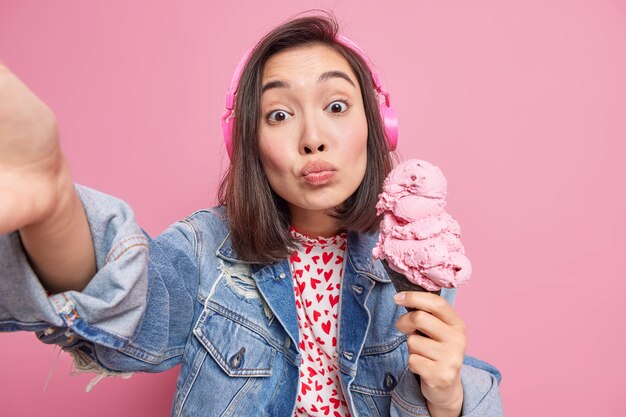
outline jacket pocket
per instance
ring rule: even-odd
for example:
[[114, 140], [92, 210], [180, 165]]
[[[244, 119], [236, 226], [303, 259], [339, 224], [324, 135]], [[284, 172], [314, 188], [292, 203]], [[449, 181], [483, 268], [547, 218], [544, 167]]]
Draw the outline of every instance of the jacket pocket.
[[390, 395], [391, 391], [395, 388], [400, 377], [407, 365], [407, 360], [408, 354], [406, 350], [405, 337], [403, 336], [385, 346], [378, 347], [364, 348], [360, 358], [357, 372], [351, 388], [354, 391], [372, 395]]
[[[215, 307], [219, 312], [205, 306], [193, 329], [194, 336], [189, 340], [177, 386], [173, 416], [182, 417], [201, 415], [226, 417], [263, 415], [274, 385], [273, 369], [276, 365], [277, 350], [260, 335], [261, 330], [255, 330], [252, 324], [248, 323], [241, 317], [223, 308]], [[274, 373], [280, 376], [280, 365]]]
[[276, 351], [262, 336], [253, 330], [254, 325], [235, 315], [228, 317], [209, 309], [205, 309], [194, 329], [194, 334], [216, 362], [229, 377], [267, 377], [272, 375], [272, 368]]

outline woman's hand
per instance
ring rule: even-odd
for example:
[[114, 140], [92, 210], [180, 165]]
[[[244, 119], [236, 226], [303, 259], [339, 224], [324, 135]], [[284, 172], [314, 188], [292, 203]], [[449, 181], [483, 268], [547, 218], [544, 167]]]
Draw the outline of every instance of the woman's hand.
[[59, 146], [56, 118], [50, 109], [40, 100], [5, 66], [0, 63], [0, 234], [8, 233], [44, 221], [55, 213], [62, 202], [67, 202], [73, 191], [73, 186], [67, 165]]
[[80, 200], [75, 191], [68, 165], [60, 149], [56, 119], [52, 111], [15, 76], [7, 67], [0, 64], [0, 235], [19, 230], [22, 243], [28, 255], [30, 263], [45, 288], [51, 292], [83, 289], [96, 272], [95, 253], [87, 218]]
[[[408, 365], [411, 371], [420, 376], [422, 394], [426, 398], [430, 412], [432, 416], [460, 416], [463, 400], [463, 391], [460, 374], [466, 347], [465, 324], [457, 314], [451, 305], [438, 295], [426, 292], [407, 291], [399, 293], [394, 297], [396, 304], [417, 309], [398, 318], [396, 325], [401, 332], [408, 334], [408, 346], [409, 354]], [[419, 335], [419, 331], [427, 336]]]

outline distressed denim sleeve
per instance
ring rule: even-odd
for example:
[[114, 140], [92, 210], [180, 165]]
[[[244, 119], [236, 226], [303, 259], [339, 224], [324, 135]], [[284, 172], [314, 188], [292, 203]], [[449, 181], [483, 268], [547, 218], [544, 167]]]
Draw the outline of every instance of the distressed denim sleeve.
[[164, 370], [178, 363], [191, 326], [195, 296], [198, 284], [198, 271], [195, 259], [195, 233], [188, 219], [175, 223], [160, 235], [153, 239], [139, 227], [129, 206], [121, 200], [77, 184], [76, 189], [86, 211], [96, 253], [97, 273], [82, 292], [69, 291], [49, 296], [30, 266], [17, 233], [0, 236], [0, 331], [34, 330], [43, 342], [58, 344], [73, 355], [79, 368], [86, 370], [108, 372], [157, 371]]

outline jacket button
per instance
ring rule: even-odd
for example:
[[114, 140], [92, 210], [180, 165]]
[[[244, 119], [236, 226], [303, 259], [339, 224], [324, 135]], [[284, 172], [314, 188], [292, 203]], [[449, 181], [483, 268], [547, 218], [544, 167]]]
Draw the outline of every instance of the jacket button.
[[390, 373], [386, 373], [384, 378], [383, 385], [385, 389], [390, 390], [391, 390], [396, 386], [397, 382], [394, 376]]
[[242, 366], [244, 357], [245, 350], [245, 346], [233, 356], [231, 358], [229, 362], [230, 366], [234, 369], [238, 369]]
[[286, 276], [287, 275], [283, 272], [279, 274], [279, 277], [282, 279], [284, 279]]

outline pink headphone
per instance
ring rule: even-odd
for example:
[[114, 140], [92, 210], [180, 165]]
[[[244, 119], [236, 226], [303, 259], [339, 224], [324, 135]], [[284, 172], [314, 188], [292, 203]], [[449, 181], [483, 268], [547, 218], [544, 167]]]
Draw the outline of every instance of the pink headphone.
[[[384, 97], [384, 101], [379, 103], [379, 107], [383, 120], [385, 133], [387, 140], [387, 144], [389, 151], [395, 150], [398, 140], [398, 129], [397, 116], [395, 111], [391, 106], [389, 93], [384, 90], [381, 80], [378, 74], [374, 69], [372, 63], [362, 50], [353, 42], [342, 35], [338, 34], [336, 40], [340, 43], [349, 48], [362, 58], [371, 72], [376, 92]], [[222, 117], [221, 121], [225, 145], [230, 158], [232, 155], [232, 139], [235, 99], [237, 92], [237, 88], [241, 74], [254, 48], [250, 48], [244, 55], [237, 66], [232, 78], [226, 98], [225, 107], [226, 111]]]

